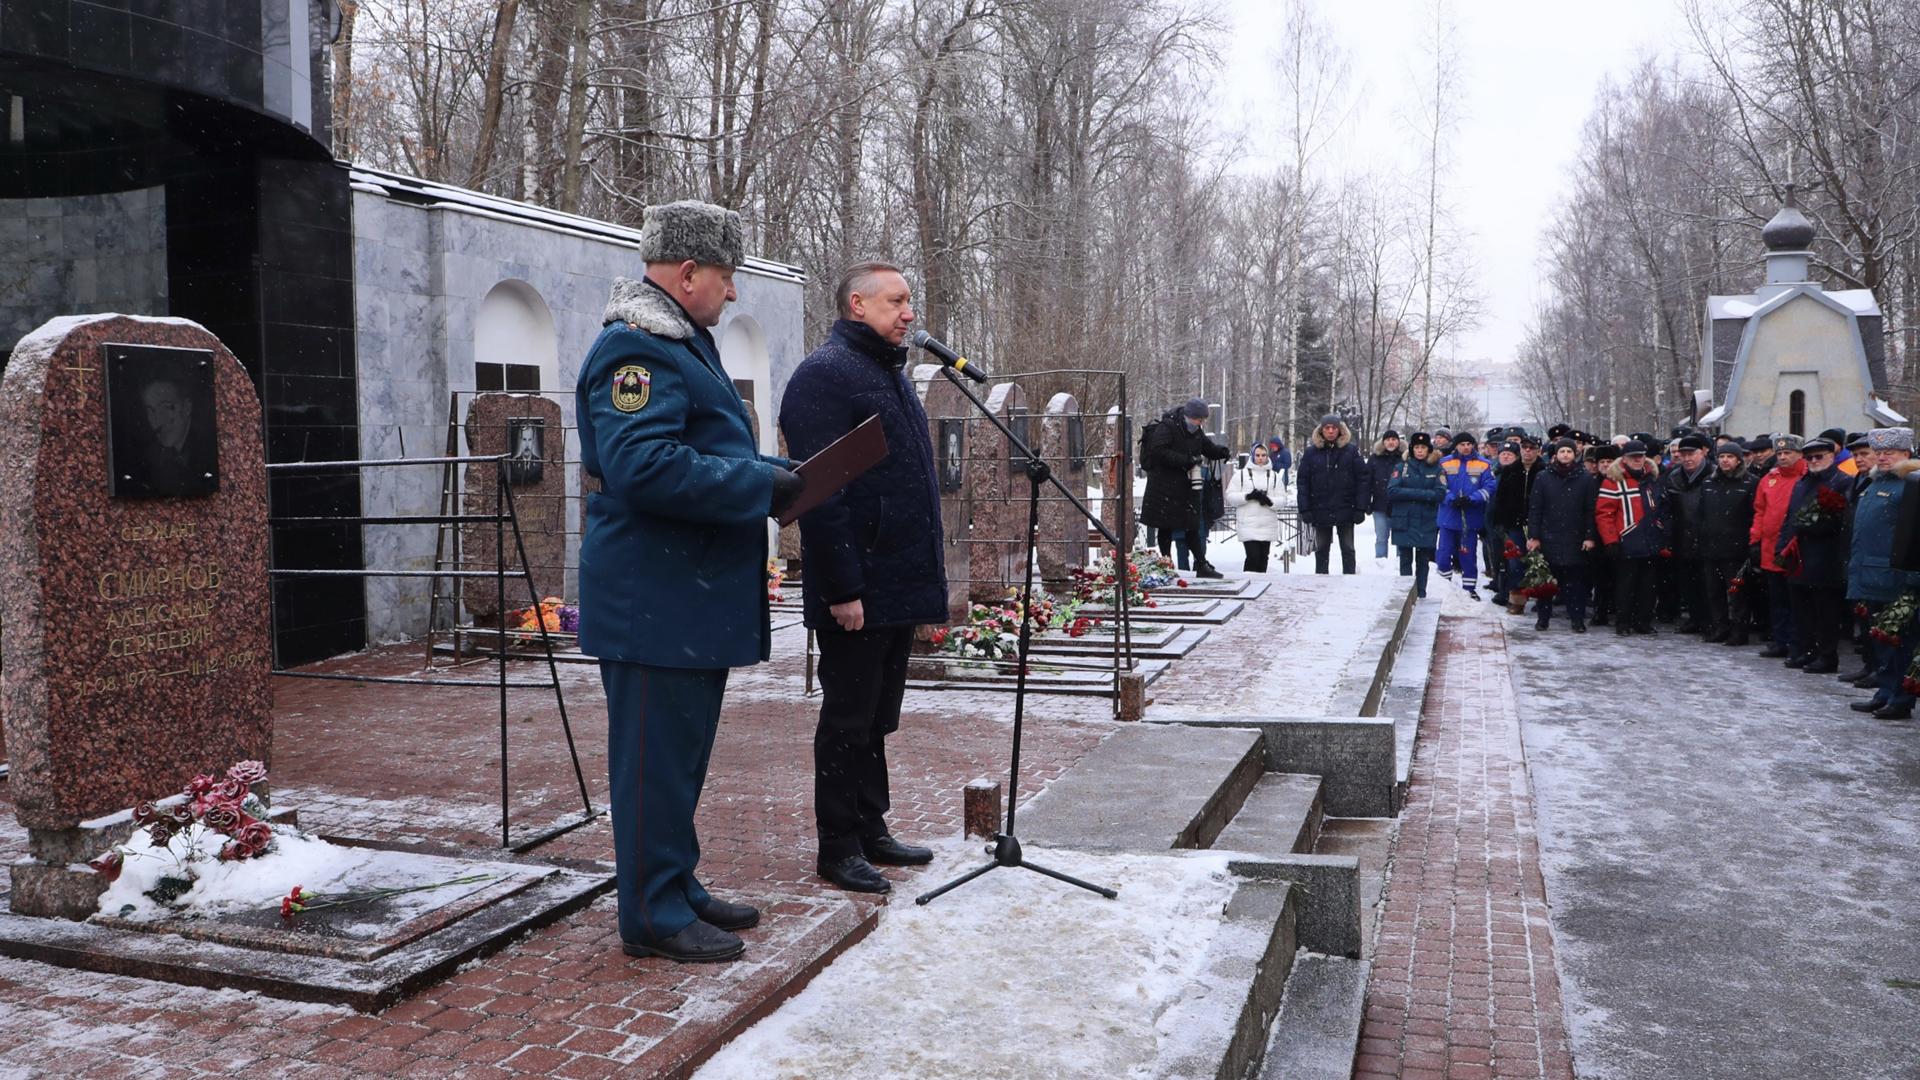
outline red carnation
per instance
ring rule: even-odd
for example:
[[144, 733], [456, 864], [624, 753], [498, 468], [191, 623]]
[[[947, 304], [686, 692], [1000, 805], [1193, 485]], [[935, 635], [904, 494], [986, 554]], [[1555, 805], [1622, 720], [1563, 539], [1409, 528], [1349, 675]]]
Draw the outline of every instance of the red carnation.
[[1183, 588], [1189, 587], [1189, 583], [1184, 579], [1178, 579], [1177, 582], [1178, 587]]
[[1816, 503], [1823, 512], [1836, 513], [1844, 509], [1846, 505], [1846, 498], [1832, 488], [1822, 487], [1816, 492]]
[[1920, 696], [1920, 680], [1909, 676], [1902, 679], [1902, 689], [1906, 694]]

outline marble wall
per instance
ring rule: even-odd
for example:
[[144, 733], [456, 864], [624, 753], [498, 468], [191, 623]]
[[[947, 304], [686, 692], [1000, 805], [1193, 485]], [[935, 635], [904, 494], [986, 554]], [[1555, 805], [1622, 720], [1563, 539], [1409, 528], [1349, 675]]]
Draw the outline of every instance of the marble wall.
[[0, 200], [0, 355], [10, 353], [14, 342], [52, 317], [84, 312], [169, 315], [165, 189], [159, 186], [105, 195]]
[[[439, 455], [444, 452], [451, 394], [474, 392], [474, 331], [483, 299], [501, 281], [522, 281], [543, 299], [553, 318], [558, 360], [557, 384], [540, 388], [559, 403], [568, 429], [574, 424], [573, 390], [580, 362], [601, 330], [601, 318], [614, 278], [643, 272], [630, 243], [452, 205], [419, 205], [356, 189], [353, 215], [361, 449], [368, 459]], [[771, 408], [805, 352], [802, 336], [803, 284], [788, 278], [744, 268], [735, 276], [738, 299], [715, 330], [731, 375], [755, 378], [764, 438], [771, 452]], [[363, 504], [367, 515], [435, 514], [440, 501], [443, 474], [437, 465], [363, 469]], [[430, 585], [426, 579], [368, 579], [367, 594], [369, 644], [419, 636], [427, 627]], [[367, 567], [389, 569], [431, 569], [437, 530], [431, 526], [368, 526], [366, 540]], [[762, 349], [765, 370], [751, 373], [744, 354]], [[568, 494], [579, 496], [577, 466], [569, 466]], [[566, 458], [578, 462], [578, 443], [569, 429]], [[569, 565], [577, 559], [577, 531], [566, 545]], [[566, 596], [577, 598], [570, 574]]]

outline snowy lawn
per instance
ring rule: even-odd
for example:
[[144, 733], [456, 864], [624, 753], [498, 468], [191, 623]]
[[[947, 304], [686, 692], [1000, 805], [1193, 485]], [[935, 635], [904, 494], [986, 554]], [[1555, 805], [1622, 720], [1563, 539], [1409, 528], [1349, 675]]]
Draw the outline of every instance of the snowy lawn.
[[911, 897], [984, 861], [983, 842], [952, 840], [938, 846], [935, 865], [894, 896], [875, 931], [815, 978], [803, 992], [719, 1052], [697, 1075], [704, 1080], [845, 1077], [1093, 1078], [1148, 1077], [1167, 1032], [1162, 1017], [1201, 970], [1233, 887], [1224, 853], [1092, 855], [1053, 849], [1029, 852], [1041, 865], [1119, 889], [1112, 901], [1025, 870], [999, 869], [921, 908]]

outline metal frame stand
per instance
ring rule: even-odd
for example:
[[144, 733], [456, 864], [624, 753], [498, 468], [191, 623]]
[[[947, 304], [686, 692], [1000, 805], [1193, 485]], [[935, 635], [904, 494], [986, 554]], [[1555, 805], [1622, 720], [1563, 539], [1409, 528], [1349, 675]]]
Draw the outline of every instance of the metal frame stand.
[[[501, 848], [521, 854], [593, 821], [603, 813], [592, 806], [565, 704], [552, 640], [543, 619], [536, 619], [548, 669], [547, 680], [509, 680], [505, 597], [507, 577], [520, 577], [526, 584], [531, 605], [537, 611], [540, 604], [506, 471], [507, 455], [449, 456], [440, 457], [268, 464], [269, 473], [307, 472], [349, 468], [486, 463], [495, 465], [496, 502], [494, 514], [448, 513], [444, 492], [440, 515], [270, 517], [270, 525], [456, 525], [471, 522], [490, 522], [494, 525], [496, 558], [492, 570], [446, 570], [437, 565], [433, 570], [272, 569], [273, 577], [423, 577], [438, 578], [494, 578], [501, 624], [496, 655], [496, 678], [492, 681], [300, 671], [274, 667], [275, 676], [365, 683], [498, 689], [500, 762]], [[584, 810], [532, 836], [514, 840], [511, 827], [507, 694], [509, 689], [552, 689]], [[510, 529], [520, 567], [509, 571], [506, 561], [506, 535]]]
[[1121, 618], [1125, 620], [1130, 564], [1119, 538], [1053, 475], [1048, 465], [966, 386], [952, 368], [943, 368], [943, 374], [1005, 437], [1022, 458], [1029, 485], [1027, 532], [1025, 538], [1025, 567], [1018, 655], [1005, 831], [996, 835], [985, 853], [993, 860], [915, 898], [921, 906], [1000, 867], [1023, 868], [1114, 900], [1118, 891], [1078, 879], [1026, 860], [1015, 829], [1019, 784], [1019, 766], [1029, 665], [1028, 652], [1032, 634], [1032, 599], [1035, 557], [1038, 535], [1040, 490], [1049, 482], [1116, 548], [1116, 607]]

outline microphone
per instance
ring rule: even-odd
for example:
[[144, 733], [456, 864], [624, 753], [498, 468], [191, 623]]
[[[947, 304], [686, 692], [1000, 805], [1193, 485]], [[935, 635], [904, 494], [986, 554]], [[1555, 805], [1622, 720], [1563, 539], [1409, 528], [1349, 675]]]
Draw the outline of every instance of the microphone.
[[908, 343], [931, 353], [942, 361], [944, 365], [966, 376], [976, 382], [984, 384], [989, 381], [987, 376], [972, 365], [966, 357], [960, 355], [948, 345], [920, 329], [915, 329], [909, 334]]

